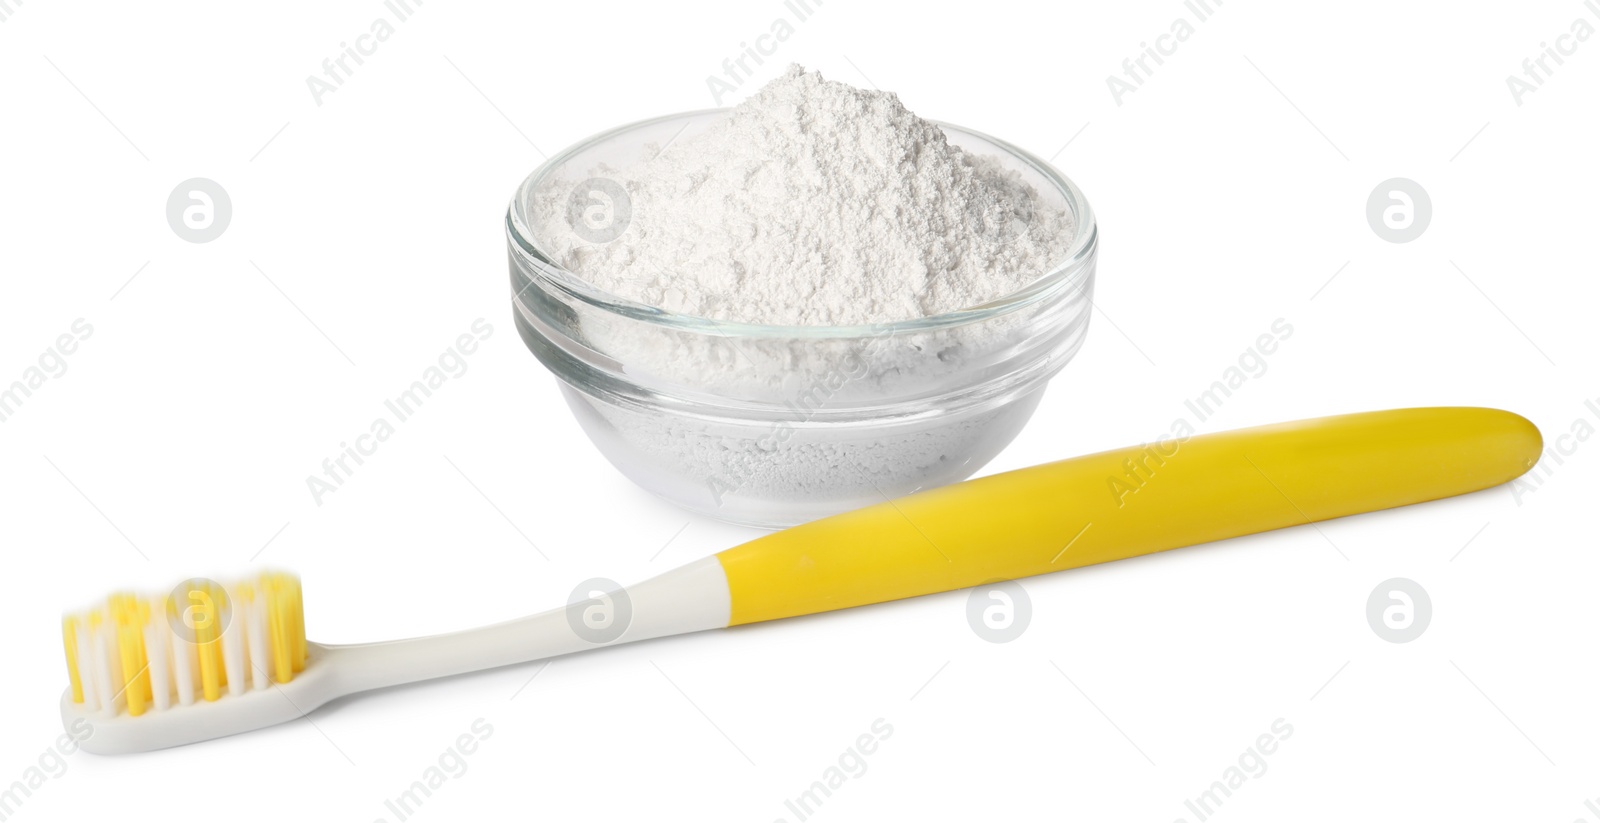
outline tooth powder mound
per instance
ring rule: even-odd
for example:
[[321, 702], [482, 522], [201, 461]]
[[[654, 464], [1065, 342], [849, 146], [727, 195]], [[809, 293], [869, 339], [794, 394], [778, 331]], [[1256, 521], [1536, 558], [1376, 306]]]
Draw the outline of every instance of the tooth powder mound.
[[[940, 127], [911, 113], [893, 93], [858, 89], [793, 66], [724, 116], [642, 150], [632, 163], [567, 169], [546, 179], [527, 200], [528, 222], [540, 247], [554, 262], [606, 293], [674, 313], [731, 322], [787, 326], [894, 324], [981, 305], [1017, 291], [1061, 264], [1074, 240], [1074, 218], [1063, 201], [1044, 197], [1000, 160], [951, 145]], [[727, 513], [748, 502], [755, 512], [781, 499], [795, 502], [790, 511], [811, 517], [905, 493], [930, 476], [966, 477], [969, 461], [985, 462], [1022, 426], [1038, 397], [1012, 404], [984, 403], [928, 423], [845, 435], [825, 423], [827, 413], [929, 395], [950, 381], [989, 371], [1028, 336], [1025, 323], [1009, 315], [979, 324], [822, 339], [778, 333], [738, 337], [646, 327], [632, 319], [596, 312], [581, 315], [584, 343], [620, 363], [627, 379], [667, 394], [730, 398], [767, 405], [778, 419], [760, 425], [712, 406], [682, 417], [577, 391], [566, 394], [598, 442], [613, 441], [656, 466], [661, 477], [687, 475], [703, 487], [708, 508]], [[585, 186], [602, 180], [616, 217], [609, 233], [589, 230]]]
[[631, 212], [625, 232], [610, 243], [589, 242], [569, 225], [571, 182], [542, 191], [535, 208], [542, 237], [558, 263], [609, 293], [677, 313], [730, 321], [786, 325], [847, 325], [908, 320], [982, 304], [1017, 290], [1061, 258], [1074, 233], [1070, 211], [1042, 202], [1037, 192], [993, 159], [950, 145], [940, 127], [911, 113], [893, 93], [858, 89], [794, 66], [705, 130], [647, 150], [645, 158], [628, 168], [599, 170], [599, 175], [623, 185]]

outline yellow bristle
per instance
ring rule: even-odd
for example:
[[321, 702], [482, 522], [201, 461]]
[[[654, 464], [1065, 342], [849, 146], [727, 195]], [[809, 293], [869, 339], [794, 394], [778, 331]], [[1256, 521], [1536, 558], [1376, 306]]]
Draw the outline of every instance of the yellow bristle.
[[294, 628], [289, 606], [289, 588], [286, 575], [278, 574], [263, 575], [263, 585], [267, 592], [268, 622], [273, 664], [272, 673], [275, 680], [280, 683], [287, 683], [292, 679], [294, 671]]
[[121, 678], [117, 685], [123, 694], [129, 715], [138, 716], [144, 713], [150, 692], [148, 666], [138, 599], [132, 595], [114, 595], [110, 601], [121, 667]]
[[84, 691], [78, 664], [78, 622], [76, 618], [69, 616], [63, 618], [63, 639], [69, 672], [70, 684], [73, 703], [84, 703]]
[[187, 597], [192, 605], [188, 610], [190, 626], [192, 630], [197, 653], [202, 695], [206, 701], [215, 701], [220, 698], [225, 679], [220, 638], [217, 602], [212, 586], [208, 583], [201, 583], [187, 592]]

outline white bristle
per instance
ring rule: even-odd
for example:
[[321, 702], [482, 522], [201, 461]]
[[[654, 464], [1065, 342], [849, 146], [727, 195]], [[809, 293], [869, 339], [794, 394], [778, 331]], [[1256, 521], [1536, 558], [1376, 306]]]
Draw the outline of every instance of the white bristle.
[[254, 689], [266, 689], [270, 683], [266, 662], [270, 655], [268, 643], [267, 610], [264, 602], [260, 598], [255, 598], [241, 604], [243, 610], [238, 614], [245, 627], [247, 647], [250, 651], [252, 664], [250, 668]]
[[101, 713], [108, 716], [116, 714], [119, 695], [113, 679], [113, 671], [120, 671], [120, 663], [111, 659], [115, 645], [110, 639], [110, 628], [103, 623], [98, 628], [91, 630], [91, 641], [92, 649], [90, 674], [95, 683], [99, 695], [98, 708]]
[[171, 636], [171, 650], [178, 704], [185, 706], [190, 705], [194, 702], [198, 676], [195, 671], [197, 654], [193, 645], [185, 638], [178, 636]]
[[246, 637], [238, 604], [240, 599], [235, 588], [230, 594], [234, 604], [231, 619], [221, 635], [224, 665], [229, 693], [236, 696], [244, 694], [251, 686], [246, 673], [250, 663], [246, 646]]

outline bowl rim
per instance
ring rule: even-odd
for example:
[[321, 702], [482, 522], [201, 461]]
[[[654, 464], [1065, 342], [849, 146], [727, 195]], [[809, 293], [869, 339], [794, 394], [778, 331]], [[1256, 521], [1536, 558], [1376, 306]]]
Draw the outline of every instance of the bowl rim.
[[694, 110], [658, 116], [617, 126], [576, 142], [539, 165], [519, 185], [506, 212], [506, 231], [510, 250], [532, 265], [525, 270], [569, 296], [613, 314], [675, 330], [743, 338], [846, 338], [938, 330], [991, 320], [1031, 305], [1062, 290], [1085, 285], [1093, 270], [1090, 264], [1097, 248], [1098, 223], [1088, 200], [1074, 182], [1047, 161], [1008, 142], [979, 131], [948, 122], [931, 120], [942, 129], [953, 129], [989, 142], [1028, 166], [1049, 181], [1067, 201], [1075, 217], [1073, 241], [1061, 260], [1017, 291], [975, 306], [914, 319], [847, 325], [800, 325], [766, 324], [725, 320], [669, 311], [604, 291], [560, 264], [540, 247], [523, 211], [533, 190], [577, 155], [624, 133], [669, 121], [688, 120], [733, 111], [726, 107]]

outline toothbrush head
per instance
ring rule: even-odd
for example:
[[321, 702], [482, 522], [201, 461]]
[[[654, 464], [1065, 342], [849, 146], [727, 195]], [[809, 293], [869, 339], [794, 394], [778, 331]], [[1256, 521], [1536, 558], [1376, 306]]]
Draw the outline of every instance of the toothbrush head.
[[202, 578], [187, 580], [161, 596], [116, 593], [86, 610], [65, 615], [61, 626], [70, 685], [62, 700], [63, 715], [70, 729], [85, 722], [94, 731], [83, 744], [84, 750], [111, 752], [153, 749], [241, 731], [304, 714], [298, 708], [286, 717], [281, 703], [296, 703], [284, 686], [302, 675], [315, 650], [306, 640], [300, 580], [291, 574], [271, 572], [226, 584]]

